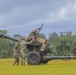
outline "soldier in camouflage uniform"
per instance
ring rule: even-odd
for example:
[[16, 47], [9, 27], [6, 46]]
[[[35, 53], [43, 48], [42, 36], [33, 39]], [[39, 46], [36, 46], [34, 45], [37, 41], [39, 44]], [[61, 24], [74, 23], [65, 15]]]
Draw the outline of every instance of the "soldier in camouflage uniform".
[[43, 43], [40, 50], [43, 52], [46, 50], [46, 45], [47, 44]]
[[19, 47], [20, 43], [18, 42], [16, 43], [15, 43], [13, 56], [14, 56], [15, 60], [13, 64], [14, 66], [15, 64], [19, 65], [19, 58], [20, 54]]
[[46, 45], [47, 47], [46, 42], [46, 40], [44, 44], [43, 42], [40, 50], [41, 51], [41, 55], [43, 56], [46, 51]]
[[38, 31], [41, 29], [39, 28], [31, 32], [27, 39], [28, 41], [32, 39], [33, 38], [35, 38], [36, 39], [38, 35]]
[[21, 56], [21, 65], [25, 65], [26, 55], [25, 54], [25, 50], [27, 50], [27, 45], [32, 43], [33, 42], [33, 38], [30, 42], [26, 42], [26, 38], [24, 36], [21, 41], [21, 48], [20, 52]]

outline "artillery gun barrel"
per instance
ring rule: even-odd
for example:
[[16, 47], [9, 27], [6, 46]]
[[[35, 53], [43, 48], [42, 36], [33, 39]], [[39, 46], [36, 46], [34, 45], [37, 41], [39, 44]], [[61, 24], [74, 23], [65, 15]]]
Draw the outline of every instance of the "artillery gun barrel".
[[6, 35], [2, 34], [0, 34], [0, 37], [3, 38], [9, 39], [17, 42], [20, 41], [16, 39]]
[[44, 58], [48, 60], [55, 59], [76, 59], [76, 56], [45, 56]]

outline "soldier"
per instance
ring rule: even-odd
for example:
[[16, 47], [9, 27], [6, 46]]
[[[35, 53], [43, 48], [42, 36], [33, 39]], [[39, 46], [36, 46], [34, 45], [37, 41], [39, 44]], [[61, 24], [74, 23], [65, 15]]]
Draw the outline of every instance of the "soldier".
[[20, 57], [19, 45], [21, 43], [18, 42], [16, 43], [15, 43], [13, 56], [14, 56], [15, 60], [13, 64], [14, 66], [15, 64], [19, 65], [19, 55]]
[[33, 38], [30, 42], [26, 42], [26, 38], [24, 37], [22, 37], [21, 44], [21, 51], [20, 49], [21, 57], [21, 65], [25, 65], [26, 56], [25, 55], [25, 50], [27, 50], [27, 45], [32, 43], [33, 42]]
[[28, 40], [32, 40], [30, 39], [34, 38], [36, 39], [38, 36], [39, 35], [38, 32], [40, 29], [39, 27], [38, 29], [33, 31], [34, 32], [31, 32], [27, 39]]
[[41, 47], [41, 51], [44, 52], [46, 49], [46, 43], [43, 43]]
[[42, 57], [43, 55], [44, 54], [46, 50], [46, 45], [47, 47], [46, 42], [46, 40], [44, 44], [43, 42], [40, 50], [41, 52]]

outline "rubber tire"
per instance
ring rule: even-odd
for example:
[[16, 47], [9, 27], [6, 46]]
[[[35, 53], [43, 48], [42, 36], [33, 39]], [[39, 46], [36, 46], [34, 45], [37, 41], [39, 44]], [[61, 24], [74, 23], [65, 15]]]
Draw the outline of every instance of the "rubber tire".
[[48, 60], [41, 60], [40, 64], [47, 64], [48, 62]]
[[40, 63], [41, 58], [40, 54], [36, 51], [33, 51], [29, 53], [27, 58], [28, 62], [28, 64], [32, 65], [36, 65]]

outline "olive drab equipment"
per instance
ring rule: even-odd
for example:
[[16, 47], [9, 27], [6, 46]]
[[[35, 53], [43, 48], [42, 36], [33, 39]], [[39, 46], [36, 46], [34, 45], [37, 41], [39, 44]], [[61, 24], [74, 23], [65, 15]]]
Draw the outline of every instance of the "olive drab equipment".
[[[29, 64], [33, 65], [36, 64], [34, 65], [43, 63], [46, 64], [49, 60], [56, 59], [76, 59], [76, 56], [60, 56], [56, 55], [58, 56], [54, 55], [52, 56], [47, 54], [51, 51], [48, 45], [46, 43], [46, 47], [45, 50], [41, 51], [41, 48], [46, 41], [47, 40], [43, 38], [39, 38], [39, 36], [37, 36], [35, 40], [34, 42], [33, 40], [33, 43], [27, 45], [28, 53], [27, 57], [28, 63]], [[3, 34], [0, 34], [0, 37], [3, 38], [9, 39], [17, 42], [21, 40], [18, 40]], [[44, 24], [43, 23], [39, 29], [38, 27], [38, 32], [37, 33], [39, 34]], [[28, 38], [30, 37], [27, 37], [27, 41], [29, 41]], [[32, 34], [28, 35], [31, 37], [30, 35]], [[34, 35], [34, 37], [35, 37], [35, 36]], [[51, 49], [52, 49], [52, 48], [51, 47]]]

